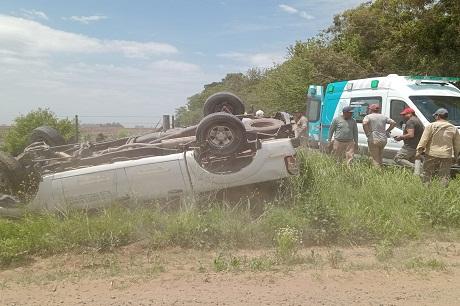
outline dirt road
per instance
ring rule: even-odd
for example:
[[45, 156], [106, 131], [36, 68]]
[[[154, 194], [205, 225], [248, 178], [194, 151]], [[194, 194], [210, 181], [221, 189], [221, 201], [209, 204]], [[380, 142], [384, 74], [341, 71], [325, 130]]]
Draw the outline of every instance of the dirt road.
[[114, 254], [94, 254], [64, 255], [38, 260], [26, 266], [0, 272], [0, 305], [203, 305], [460, 305], [460, 244], [436, 244], [425, 247], [419, 246], [396, 251], [389, 260], [377, 261], [373, 248], [333, 249], [309, 249], [302, 252], [307, 259], [295, 265], [255, 264], [269, 261], [270, 251], [247, 251], [224, 255], [212, 252], [173, 250], [156, 253], [137, 248], [128, 248]]

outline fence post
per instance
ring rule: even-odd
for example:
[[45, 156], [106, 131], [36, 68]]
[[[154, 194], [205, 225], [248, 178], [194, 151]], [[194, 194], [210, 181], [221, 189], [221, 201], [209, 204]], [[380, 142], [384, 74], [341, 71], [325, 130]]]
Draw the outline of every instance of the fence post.
[[79, 124], [78, 115], [75, 115], [75, 143], [79, 143]]
[[163, 131], [169, 130], [170, 128], [170, 116], [168, 115], [163, 115]]

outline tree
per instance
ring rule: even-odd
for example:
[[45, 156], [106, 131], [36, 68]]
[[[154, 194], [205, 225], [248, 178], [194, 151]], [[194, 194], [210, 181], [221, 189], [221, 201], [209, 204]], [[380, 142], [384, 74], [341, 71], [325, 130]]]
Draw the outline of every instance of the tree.
[[284, 63], [268, 71], [265, 78], [260, 82], [256, 91], [258, 95], [259, 102], [266, 110], [274, 112], [279, 111], [300, 112], [305, 111], [306, 90], [309, 84], [315, 84], [324, 85], [329, 82], [339, 80], [356, 78], [367, 74], [367, 68], [362, 66], [348, 54], [335, 51], [316, 38], [305, 42], [298, 42], [288, 49], [289, 53], [288, 58]]
[[305, 107], [305, 91], [310, 84], [325, 85], [329, 82], [387, 75], [394, 73], [402, 75], [434, 75], [457, 76], [460, 70], [460, 0], [373, 0], [335, 16], [332, 26], [305, 42], [300, 41], [288, 48], [287, 60], [282, 64], [263, 71], [252, 69], [245, 74], [237, 73], [228, 74], [222, 81], [206, 85], [202, 92], [189, 98], [186, 106], [177, 109], [177, 116], [181, 123], [191, 124], [197, 122], [202, 117], [202, 106], [208, 96], [218, 91], [227, 90], [241, 97], [249, 105], [269, 111], [285, 111], [296, 112], [303, 111]]
[[44, 125], [52, 127], [58, 130], [65, 139], [68, 140], [72, 138], [74, 134], [74, 127], [71, 121], [67, 119], [58, 119], [54, 113], [47, 109], [43, 109], [39, 108], [38, 110], [32, 111], [26, 115], [22, 115], [16, 118], [14, 121], [13, 127], [9, 130], [4, 142], [4, 149], [13, 155], [17, 155], [22, 152], [27, 145], [29, 140], [29, 136], [33, 129]]
[[97, 134], [96, 137], [96, 142], [101, 142], [105, 141], [108, 137], [104, 134], [101, 132]]
[[185, 126], [195, 124], [199, 122], [203, 115], [203, 106], [207, 98], [213, 94], [222, 91], [229, 91], [239, 96], [245, 103], [247, 108], [248, 107], [260, 101], [258, 94], [255, 93], [257, 86], [264, 76], [265, 72], [264, 70], [256, 69], [251, 69], [246, 74], [240, 73], [229, 73], [219, 82], [215, 82], [205, 85], [203, 91], [188, 98], [186, 105], [176, 109], [176, 122], [178, 126]]
[[370, 71], [378, 75], [393, 73], [403, 74], [456, 75], [460, 69], [460, 1], [456, 0], [377, 0], [362, 5], [355, 9], [349, 10], [335, 17], [333, 26], [326, 31], [330, 45], [334, 50], [347, 53], [364, 66], [371, 67]]

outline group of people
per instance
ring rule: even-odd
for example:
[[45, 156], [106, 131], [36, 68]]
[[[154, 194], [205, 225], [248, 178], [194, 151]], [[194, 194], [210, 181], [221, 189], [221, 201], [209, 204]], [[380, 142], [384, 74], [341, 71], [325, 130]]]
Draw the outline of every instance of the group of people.
[[[460, 135], [457, 128], [448, 121], [448, 111], [443, 108], [438, 109], [433, 115], [436, 120], [425, 128], [413, 109], [405, 108], [400, 114], [405, 122], [402, 135], [393, 138], [397, 141], [403, 141], [404, 145], [394, 157], [395, 162], [402, 166], [413, 168], [416, 160], [424, 159], [422, 179], [426, 183], [430, 183], [435, 175], [440, 177], [444, 185], [447, 185], [450, 179], [450, 170], [453, 164], [457, 162], [460, 151]], [[357, 123], [353, 118], [353, 107], [347, 106], [342, 109], [342, 115], [333, 119], [329, 132], [328, 141], [331, 153], [339, 160], [344, 160], [349, 167], [355, 154], [358, 150], [358, 128]], [[383, 154], [392, 130], [397, 126], [395, 121], [381, 113], [380, 105], [373, 104], [369, 106], [369, 111], [362, 121], [364, 132], [367, 138], [369, 154], [374, 166], [380, 168], [383, 163]]]

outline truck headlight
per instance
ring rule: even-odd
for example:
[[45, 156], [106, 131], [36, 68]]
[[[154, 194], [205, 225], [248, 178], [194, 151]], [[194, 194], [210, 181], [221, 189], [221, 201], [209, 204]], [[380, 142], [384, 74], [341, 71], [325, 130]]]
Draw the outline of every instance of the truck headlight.
[[284, 158], [286, 168], [289, 174], [294, 175], [300, 174], [299, 173], [299, 168], [295, 154], [291, 156], [288, 156]]

